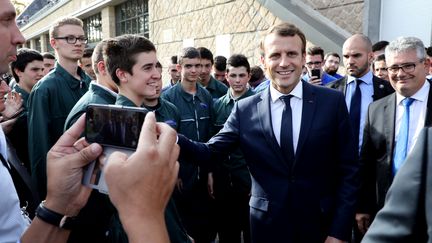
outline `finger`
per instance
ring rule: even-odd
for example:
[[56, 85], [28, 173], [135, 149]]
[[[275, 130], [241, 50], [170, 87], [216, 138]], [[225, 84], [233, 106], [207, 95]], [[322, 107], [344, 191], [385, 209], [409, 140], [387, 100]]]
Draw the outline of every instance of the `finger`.
[[71, 158], [72, 163], [74, 163], [76, 167], [83, 167], [96, 159], [102, 152], [102, 147], [98, 144], [94, 143], [76, 153], [70, 155], [76, 158]]
[[171, 167], [175, 166], [176, 162], [177, 162], [180, 150], [180, 149], [179, 145], [175, 144], [174, 145], [170, 150], [166, 150], [166, 151], [170, 151], [169, 166], [169, 168], [173, 168]]
[[90, 145], [85, 139], [83, 136], [82, 138], [78, 139], [73, 145], [74, 148], [78, 151], [79, 151]]
[[77, 121], [75, 124], [66, 131], [64, 133], [59, 139], [54, 146], [58, 146], [65, 147], [71, 146], [80, 138], [85, 126], [85, 114], [83, 114]]
[[146, 116], [141, 130], [138, 144], [137, 149], [138, 152], [141, 149], [139, 148], [144, 149], [148, 147], [153, 146], [156, 144], [157, 135], [156, 130], [156, 120], [154, 112], [148, 112]]
[[121, 174], [120, 172], [122, 169], [121, 167], [125, 164], [128, 157], [126, 154], [117, 151], [113, 153], [108, 157], [107, 162], [104, 166], [105, 179], [106, 177], [108, 183], [112, 175], [112, 173], [116, 173]]
[[174, 129], [173, 129], [168, 125], [164, 123], [157, 123], [156, 127], [157, 126], [160, 133], [159, 136], [159, 143], [158, 143], [160, 152], [161, 151], [171, 151], [171, 150], [176, 143], [177, 139], [177, 134]]

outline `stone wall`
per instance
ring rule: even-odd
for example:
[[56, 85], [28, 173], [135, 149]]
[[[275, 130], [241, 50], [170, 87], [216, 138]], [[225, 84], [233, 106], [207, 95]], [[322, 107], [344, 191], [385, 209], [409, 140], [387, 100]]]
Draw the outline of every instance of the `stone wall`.
[[[183, 47], [183, 40], [188, 39], [193, 39], [195, 47], [203, 46], [209, 48], [215, 55], [216, 49], [216, 38], [220, 35], [230, 35], [229, 54], [240, 53], [246, 55], [252, 65], [259, 64], [259, 54], [258, 47], [263, 31], [267, 30], [270, 26], [281, 21], [255, 0], [186, 0], [184, 1], [150, 1], [150, 37], [157, 47], [158, 51], [158, 56], [166, 70], [170, 57], [177, 54]], [[163, 78], [166, 83], [169, 78], [164, 70]]]
[[362, 22], [363, 22], [364, 4], [364, 0], [301, 0], [305, 3], [342, 28], [352, 33], [362, 33], [363, 29]]

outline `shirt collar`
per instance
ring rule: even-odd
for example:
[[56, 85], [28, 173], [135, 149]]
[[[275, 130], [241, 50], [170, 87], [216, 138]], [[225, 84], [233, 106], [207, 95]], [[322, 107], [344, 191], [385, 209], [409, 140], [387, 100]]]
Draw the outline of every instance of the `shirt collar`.
[[90, 85], [98, 86], [99, 87], [110, 93], [112, 96], [117, 97], [117, 93], [102, 85], [94, 81], [93, 82], [92, 80]]
[[366, 74], [361, 77], [357, 78], [349, 75], [347, 80], [347, 84], [348, 84], [356, 80], [356, 79], [360, 79], [361, 80], [368, 85], [372, 85], [373, 75], [371, 71], [368, 71]]
[[[426, 100], [428, 96], [430, 87], [430, 83], [426, 80], [422, 87], [413, 95], [410, 97], [417, 101], [421, 101], [422, 102], [426, 101]], [[397, 92], [396, 93], [396, 104], [399, 105], [402, 101], [402, 100], [406, 98], [407, 97], [403, 96]]]
[[[303, 87], [302, 89], [303, 84], [301, 80], [300, 80], [294, 88], [290, 93], [290, 95], [292, 95], [297, 98], [302, 99], [303, 91]], [[273, 87], [271, 83], [270, 84], [270, 94], [272, 102], [274, 103], [279, 100], [280, 97], [285, 95], [287, 95], [280, 92]]]

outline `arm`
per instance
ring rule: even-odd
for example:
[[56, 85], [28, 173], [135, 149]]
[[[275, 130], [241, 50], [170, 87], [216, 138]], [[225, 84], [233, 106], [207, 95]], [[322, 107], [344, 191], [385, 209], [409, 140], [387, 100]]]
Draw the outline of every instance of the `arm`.
[[[179, 167], [177, 160], [179, 152], [179, 147], [176, 143], [176, 132], [166, 124], [162, 123], [156, 123], [154, 113], [148, 113], [144, 122], [139, 141], [137, 151], [128, 158], [125, 154], [119, 153], [115, 153], [110, 157], [105, 169], [105, 176], [109, 191], [109, 195], [113, 203], [119, 211], [120, 218], [131, 243], [138, 242], [169, 242], [168, 234], [166, 228], [164, 214], [165, 208], [172, 193], [177, 176]], [[128, 191], [123, 189], [128, 187]]]
[[341, 240], [346, 240], [350, 239], [352, 221], [354, 217], [355, 207], [359, 185], [359, 174], [358, 151], [357, 146], [354, 141], [354, 135], [350, 123], [349, 117], [343, 96], [340, 92], [339, 96], [337, 118], [334, 124], [338, 124], [338, 142], [337, 146], [339, 157], [337, 158], [339, 161], [336, 174], [339, 178], [336, 190], [336, 198], [334, 218], [330, 228], [329, 235]]
[[[57, 142], [48, 153], [47, 160], [48, 190], [45, 204], [46, 208], [63, 215], [72, 216], [76, 216], [80, 210], [86, 203], [92, 189], [81, 184], [81, 179], [83, 175], [82, 168], [95, 159], [101, 154], [102, 150], [101, 146], [97, 144], [90, 145], [83, 139], [78, 139], [84, 128], [85, 124], [84, 116], [78, 120], [76, 124], [63, 134]], [[69, 231], [47, 223], [36, 217], [29, 228], [22, 237], [21, 243], [32, 242], [66, 242], [71, 231]]]
[[49, 98], [44, 90], [36, 89], [30, 94], [28, 102], [28, 142], [29, 156], [31, 168], [32, 178], [34, 178], [36, 182], [38, 192], [41, 198], [46, 197], [46, 188], [47, 184], [46, 173], [46, 157], [52, 143], [49, 135], [50, 123], [50, 113], [48, 105], [49, 103]]
[[430, 129], [424, 129], [419, 137], [415, 146], [398, 172], [387, 194], [385, 204], [383, 209], [379, 211], [374, 221], [364, 237], [363, 242], [367, 243], [371, 242], [376, 243], [383, 242], [421, 242], [420, 238], [426, 238], [427, 230], [424, 224], [426, 215], [424, 208], [429, 208], [429, 206], [425, 206], [425, 199], [431, 195], [426, 195], [425, 188], [425, 175], [431, 173], [430, 169], [431, 157], [428, 153], [430, 149]]

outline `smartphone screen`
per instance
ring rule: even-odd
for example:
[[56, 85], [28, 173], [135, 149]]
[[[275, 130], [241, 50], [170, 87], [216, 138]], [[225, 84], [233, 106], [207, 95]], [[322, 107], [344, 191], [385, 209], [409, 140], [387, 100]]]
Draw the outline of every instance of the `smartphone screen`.
[[86, 123], [85, 134], [86, 140], [90, 143], [98, 143], [102, 145], [109, 146], [131, 149], [136, 150], [141, 129], [147, 110], [143, 108], [118, 106], [112, 105], [90, 105], [87, 107], [86, 118]]
[[311, 76], [314, 76], [319, 78], [320, 76], [320, 69], [314, 69], [312, 70], [311, 71]]

